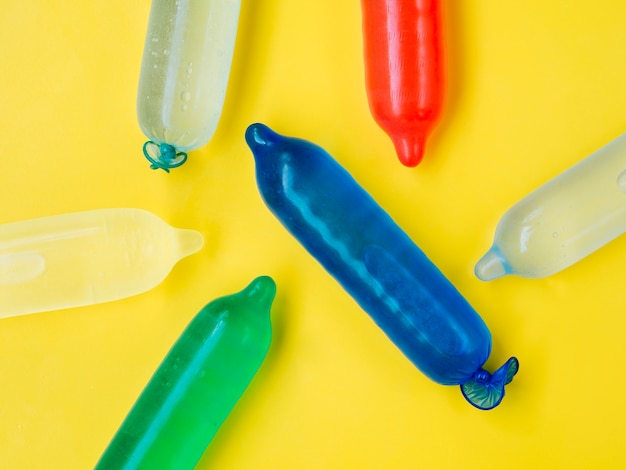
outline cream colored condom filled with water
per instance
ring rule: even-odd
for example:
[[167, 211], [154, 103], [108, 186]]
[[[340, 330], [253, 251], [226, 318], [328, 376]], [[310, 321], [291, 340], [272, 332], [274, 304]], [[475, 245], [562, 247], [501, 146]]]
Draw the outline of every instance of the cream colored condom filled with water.
[[0, 318], [111, 301], [141, 293], [154, 287], [162, 281], [179, 260], [198, 251], [203, 246], [203, 237], [198, 231], [173, 228], [152, 213], [138, 209], [101, 209], [40, 218], [0, 225]]
[[625, 133], [528, 195], [511, 208], [502, 218], [497, 227], [493, 245], [475, 266], [476, 277], [486, 281], [510, 274], [533, 278], [548, 276], [568, 267], [622, 234], [626, 231], [626, 134]]
[[240, 0], [153, 0], [143, 54], [137, 98], [137, 110], [139, 125], [150, 141], [144, 145], [144, 154], [152, 162], [152, 168], [170, 169], [182, 165], [186, 159], [186, 152], [201, 147], [211, 139], [216, 129], [221, 115], [231, 68], [240, 11]]

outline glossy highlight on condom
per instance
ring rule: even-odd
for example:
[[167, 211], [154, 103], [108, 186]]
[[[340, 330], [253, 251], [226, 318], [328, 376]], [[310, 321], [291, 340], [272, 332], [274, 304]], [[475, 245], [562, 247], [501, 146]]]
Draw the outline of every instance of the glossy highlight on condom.
[[216, 299], [205, 306], [192, 320], [168, 353], [146, 386], [98, 462], [96, 469], [190, 470], [194, 468], [224, 421], [245, 391], [264, 360], [271, 343], [270, 311], [276, 292], [276, 285], [271, 277], [261, 276], [255, 279], [241, 292]]
[[446, 83], [445, 73], [443, 4], [441, 0], [361, 0], [362, 14], [366, 89], [371, 112], [376, 122], [392, 139], [399, 159], [405, 166], [414, 167], [422, 161], [427, 138], [436, 126], [443, 112]]
[[137, 114], [140, 127], [150, 140], [143, 145], [144, 156], [151, 162], [151, 168], [168, 171], [185, 163], [188, 152], [201, 147], [212, 138], [221, 116], [231, 67], [239, 18], [240, 0], [153, 0], [151, 8], [141, 67], [137, 98]]
[[253, 124], [246, 130], [246, 140], [255, 158], [257, 184], [262, 197], [269, 208], [290, 233], [307, 249], [372, 318], [391, 340], [423, 373], [436, 382], [446, 385], [460, 384], [463, 394], [471, 404], [481, 409], [491, 409], [500, 403], [504, 394], [504, 386], [510, 382], [518, 369], [517, 358], [511, 358], [492, 375], [483, 368], [491, 350], [491, 334], [482, 319], [457, 290], [406, 234], [354, 179], [323, 149], [305, 140], [282, 136], [262, 124]]

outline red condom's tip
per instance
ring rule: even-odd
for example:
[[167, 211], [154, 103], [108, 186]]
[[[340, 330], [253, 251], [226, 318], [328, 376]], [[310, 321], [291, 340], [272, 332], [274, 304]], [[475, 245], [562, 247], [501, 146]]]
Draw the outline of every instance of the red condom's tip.
[[393, 139], [397, 155], [402, 164], [408, 167], [415, 167], [421, 162], [424, 154], [425, 142], [425, 137], [422, 133], [411, 132], [413, 133], [396, 136]]

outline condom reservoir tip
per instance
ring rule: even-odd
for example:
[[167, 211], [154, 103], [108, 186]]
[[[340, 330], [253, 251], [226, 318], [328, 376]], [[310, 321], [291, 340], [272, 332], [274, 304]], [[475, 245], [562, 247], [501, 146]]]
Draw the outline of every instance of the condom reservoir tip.
[[497, 248], [498, 247], [493, 247], [475, 264], [475, 274], [481, 281], [490, 281], [504, 276], [510, 273], [506, 260], [502, 256]]

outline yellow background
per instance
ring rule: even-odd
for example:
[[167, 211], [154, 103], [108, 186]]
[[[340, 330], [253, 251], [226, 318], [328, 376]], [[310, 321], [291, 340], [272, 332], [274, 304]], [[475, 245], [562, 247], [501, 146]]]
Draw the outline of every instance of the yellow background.
[[[150, 171], [141, 153], [143, 137], [135, 119], [136, 90], [150, 2], [113, 0], [3, 2], [0, 16], [0, 89], [1, 181], [0, 223], [103, 207], [137, 207], [154, 212], [172, 225], [200, 230], [207, 237], [204, 250], [180, 262], [162, 284], [145, 294], [112, 303], [0, 320], [0, 467], [4, 469], [85, 469], [93, 466], [163, 357], [195, 313], [211, 299], [241, 290], [255, 275], [271, 274], [279, 288], [273, 311], [274, 340], [265, 364], [204, 455], [199, 468], [240, 469], [575, 468], [626, 466], [625, 338], [626, 334], [626, 238], [622, 237], [567, 270], [545, 279], [506, 278], [485, 284], [473, 276], [473, 265], [489, 246], [499, 217], [527, 193], [626, 131], [626, 3], [621, 0], [447, 0], [446, 11], [449, 86], [445, 116], [429, 142], [424, 162], [414, 170], [400, 166], [390, 141], [369, 115], [364, 86], [360, 3], [356, 0], [244, 0], [232, 72], [222, 119], [213, 140], [172, 173]], [[466, 404], [457, 387], [435, 385], [410, 364], [347, 294], [283, 228], [264, 205], [256, 188], [253, 159], [242, 137], [248, 124], [261, 120], [282, 134], [303, 137], [326, 148], [378, 201], [454, 283], [486, 321], [493, 335], [493, 353], [487, 365], [491, 370], [515, 354], [522, 365], [499, 408], [485, 413]]]

